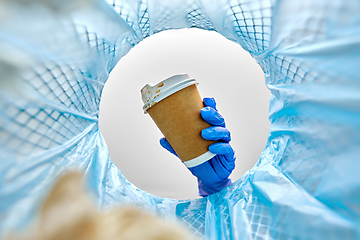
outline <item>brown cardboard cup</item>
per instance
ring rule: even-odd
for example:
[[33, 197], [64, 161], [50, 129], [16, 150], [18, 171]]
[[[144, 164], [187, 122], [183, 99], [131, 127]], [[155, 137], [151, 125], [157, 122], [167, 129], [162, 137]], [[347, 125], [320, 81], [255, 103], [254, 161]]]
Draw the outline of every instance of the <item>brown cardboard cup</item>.
[[181, 159], [188, 167], [194, 167], [210, 159], [216, 155], [209, 152], [207, 147], [215, 141], [209, 141], [202, 138], [201, 133], [202, 130], [211, 126], [201, 118], [200, 111], [204, 106], [202, 99], [198, 91], [196, 81], [192, 79], [186, 74], [181, 74], [170, 77], [154, 86], [146, 85], [141, 91], [144, 104], [144, 111], [148, 113]]

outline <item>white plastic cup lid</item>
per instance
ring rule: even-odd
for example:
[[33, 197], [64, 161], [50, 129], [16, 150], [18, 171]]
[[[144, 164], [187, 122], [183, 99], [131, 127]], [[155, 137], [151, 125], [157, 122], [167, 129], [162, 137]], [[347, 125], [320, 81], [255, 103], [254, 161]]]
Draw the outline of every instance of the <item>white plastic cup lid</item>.
[[154, 105], [170, 95], [187, 87], [194, 84], [198, 84], [195, 79], [190, 78], [187, 74], [178, 74], [168, 78], [153, 86], [149, 84], [145, 85], [141, 90], [142, 98], [144, 105], [143, 107], [144, 113], [147, 113], [147, 110]]

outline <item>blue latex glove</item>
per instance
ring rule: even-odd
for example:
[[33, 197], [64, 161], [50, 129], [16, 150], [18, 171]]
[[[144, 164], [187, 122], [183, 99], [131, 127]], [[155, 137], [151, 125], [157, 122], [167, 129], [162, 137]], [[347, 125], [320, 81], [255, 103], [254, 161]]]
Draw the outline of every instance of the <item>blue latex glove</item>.
[[[218, 112], [216, 108], [216, 101], [212, 98], [204, 98], [203, 101], [205, 107], [201, 110], [201, 117], [212, 126], [206, 129], [202, 130], [201, 134], [204, 139], [218, 141], [218, 142], [209, 146], [209, 151], [217, 155], [211, 159], [197, 166], [189, 168], [193, 175], [197, 177], [198, 181], [199, 195], [204, 197], [220, 191], [224, 188], [231, 185], [232, 181], [229, 177], [235, 166], [235, 154], [233, 149], [229, 143], [231, 139], [229, 130], [225, 128], [225, 122], [223, 117]], [[163, 137], [160, 141], [160, 144], [166, 149], [175, 155], [178, 156], [167, 140]]]

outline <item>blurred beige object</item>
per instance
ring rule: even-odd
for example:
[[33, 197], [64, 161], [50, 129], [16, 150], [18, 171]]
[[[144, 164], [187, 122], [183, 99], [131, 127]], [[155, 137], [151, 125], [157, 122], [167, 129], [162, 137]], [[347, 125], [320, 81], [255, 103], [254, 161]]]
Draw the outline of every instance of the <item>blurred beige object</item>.
[[149, 114], [160, 130], [179, 156], [182, 161], [189, 167], [198, 165], [216, 156], [208, 151], [208, 146], [215, 142], [202, 139], [201, 134], [202, 130], [211, 126], [201, 118], [200, 111], [204, 106], [202, 99], [197, 88], [197, 82], [186, 74], [179, 74], [168, 78], [159, 83], [154, 86], [148, 84], [141, 89], [142, 99], [144, 103], [143, 110]]
[[81, 184], [82, 174], [76, 172], [72, 172], [66, 174], [58, 180], [49, 195], [44, 202], [41, 208], [37, 226], [24, 234], [20, 236], [12, 236], [7, 239], [10, 240], [105, 240], [109, 239], [114, 240], [185, 240], [190, 239], [188, 233], [180, 226], [168, 223], [142, 210], [132, 207], [122, 207], [109, 211], [99, 211], [94, 205], [90, 197], [85, 191]]

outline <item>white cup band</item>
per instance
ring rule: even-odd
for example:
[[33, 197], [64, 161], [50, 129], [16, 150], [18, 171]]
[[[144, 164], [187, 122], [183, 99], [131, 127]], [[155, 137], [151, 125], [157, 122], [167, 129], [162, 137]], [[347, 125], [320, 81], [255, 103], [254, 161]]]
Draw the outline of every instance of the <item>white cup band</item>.
[[215, 156], [217, 155], [215, 154], [214, 154], [209, 151], [195, 158], [185, 162], [182, 162], [189, 168], [194, 167], [199, 165], [209, 160]]

